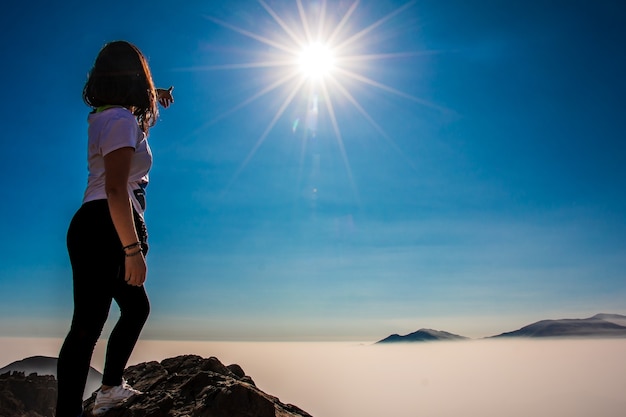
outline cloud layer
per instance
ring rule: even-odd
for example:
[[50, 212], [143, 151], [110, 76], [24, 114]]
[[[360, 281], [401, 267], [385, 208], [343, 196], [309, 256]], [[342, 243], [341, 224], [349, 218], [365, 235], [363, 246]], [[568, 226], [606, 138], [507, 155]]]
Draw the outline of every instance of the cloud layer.
[[[131, 359], [131, 363], [157, 360], [185, 353], [217, 357], [226, 364], [237, 363], [252, 377], [260, 388], [287, 403], [293, 403], [317, 417], [342, 417], [356, 415], [363, 417], [414, 417], [418, 415], [433, 417], [456, 417], [464, 415], [490, 417], [529, 417], [586, 417], [593, 415], [608, 417], [621, 417], [626, 406], [623, 389], [626, 384], [626, 363], [623, 359], [626, 340], [588, 340], [526, 340], [504, 341], [488, 340], [383, 346], [350, 342], [178, 342], [141, 341]], [[1, 339], [3, 347], [1, 364], [33, 354], [55, 355], [60, 345], [60, 340], [20, 339]], [[105, 343], [101, 341], [95, 351], [93, 366], [101, 369]]]

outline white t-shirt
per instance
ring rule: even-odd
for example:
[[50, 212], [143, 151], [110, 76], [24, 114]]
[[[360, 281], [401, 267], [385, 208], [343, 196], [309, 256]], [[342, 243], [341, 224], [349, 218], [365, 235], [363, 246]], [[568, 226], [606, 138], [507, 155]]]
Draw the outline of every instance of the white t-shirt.
[[128, 181], [128, 193], [134, 208], [141, 216], [145, 210], [145, 197], [144, 190], [148, 183], [148, 173], [152, 164], [152, 154], [145, 134], [140, 128], [135, 117], [128, 109], [121, 107], [113, 107], [97, 113], [91, 113], [88, 118], [89, 125], [88, 132], [88, 183], [82, 203], [99, 199], [106, 199], [105, 182], [104, 156], [113, 151], [125, 147], [131, 147], [135, 149], [131, 164]]

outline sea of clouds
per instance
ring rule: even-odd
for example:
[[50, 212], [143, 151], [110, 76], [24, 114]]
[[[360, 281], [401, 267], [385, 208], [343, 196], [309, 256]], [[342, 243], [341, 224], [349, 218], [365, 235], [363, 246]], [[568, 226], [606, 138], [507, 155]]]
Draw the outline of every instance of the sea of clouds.
[[[516, 339], [512, 340], [480, 340], [390, 345], [375, 345], [370, 342], [212, 342], [140, 341], [131, 359], [131, 364], [185, 354], [196, 354], [206, 357], [215, 356], [225, 364], [238, 363], [255, 381], [259, 388], [287, 403], [295, 404], [316, 417], [452, 417], [467, 416], [496, 417], [623, 417], [626, 406], [624, 391], [626, 384], [626, 339], [610, 340], [589, 339], [569, 340]], [[0, 367], [19, 359], [34, 355], [56, 356], [61, 343], [59, 339], [20, 339], [0, 338]], [[102, 369], [105, 345], [103, 340], [97, 345], [92, 364], [97, 369]]]

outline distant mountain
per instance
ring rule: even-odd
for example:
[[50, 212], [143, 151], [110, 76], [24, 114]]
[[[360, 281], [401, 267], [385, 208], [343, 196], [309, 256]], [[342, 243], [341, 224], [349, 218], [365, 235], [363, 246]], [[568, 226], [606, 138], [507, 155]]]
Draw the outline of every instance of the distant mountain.
[[410, 342], [442, 341], [447, 340], [465, 340], [468, 338], [443, 331], [439, 331], [430, 329], [421, 329], [417, 331], [403, 336], [397, 334], [393, 334], [377, 342], [378, 343], [387, 343]]
[[42, 356], [33, 356], [12, 363], [0, 369], [0, 374], [16, 371], [23, 372], [27, 375], [32, 373], [36, 373], [39, 375], [52, 375], [56, 377], [57, 358]]
[[[57, 369], [57, 358], [44, 356], [33, 356], [12, 363], [0, 369], [0, 375], [10, 372], [22, 372], [26, 375], [34, 373], [41, 375], [53, 375], [56, 379]], [[92, 392], [99, 388], [101, 384], [102, 374], [91, 366], [90, 369], [84, 394], [84, 398], [88, 398]]]
[[614, 314], [598, 314], [592, 317], [584, 319], [574, 319], [542, 320], [531, 324], [514, 331], [500, 334], [491, 338], [508, 337], [533, 337], [531, 338], [551, 337], [626, 337], [626, 316]]
[[591, 317], [594, 318], [601, 319], [622, 326], [626, 327], [626, 316], [617, 314], [611, 314], [601, 313]]

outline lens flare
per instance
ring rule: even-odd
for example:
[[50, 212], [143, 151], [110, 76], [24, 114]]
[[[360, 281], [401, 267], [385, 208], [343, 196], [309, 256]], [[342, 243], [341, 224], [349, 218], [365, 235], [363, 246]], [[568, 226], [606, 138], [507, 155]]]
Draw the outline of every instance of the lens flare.
[[[194, 70], [261, 70], [271, 75], [260, 90], [222, 114], [207, 122], [206, 126], [234, 113], [255, 101], [271, 93], [277, 95], [276, 112], [234, 174], [226, 189], [230, 188], [263, 144], [283, 115], [295, 101], [308, 103], [306, 110], [297, 112], [291, 127], [292, 133], [302, 132], [302, 138], [316, 139], [320, 125], [325, 121], [326, 131], [331, 131], [336, 141], [355, 200], [358, 204], [359, 198], [340, 127], [341, 119], [334, 109], [346, 108], [335, 104], [351, 104], [356, 110], [403, 158], [411, 167], [415, 167], [414, 163], [396, 144], [370, 114], [372, 107], [360, 102], [354, 90], [366, 88], [395, 96], [441, 112], [449, 111], [436, 104], [370, 77], [371, 72], [364, 71], [376, 64], [388, 66], [396, 59], [405, 60], [412, 57], [439, 52], [425, 51], [385, 52], [377, 49], [377, 31], [409, 11], [418, 1], [411, 0], [373, 21], [367, 18], [367, 12], [360, 17], [356, 13], [362, 0], [354, 0], [347, 2], [332, 2], [325, 0], [305, 3], [301, 0], [296, 0], [297, 14], [286, 5], [294, 2], [268, 2], [264, 0], [257, 1], [271, 19], [259, 33], [209, 15], [207, 20], [257, 42], [268, 52], [250, 61], [190, 68]], [[369, 23], [361, 25], [361, 18]], [[392, 31], [397, 37], [401, 33]], [[307, 141], [303, 140], [303, 150]]]

